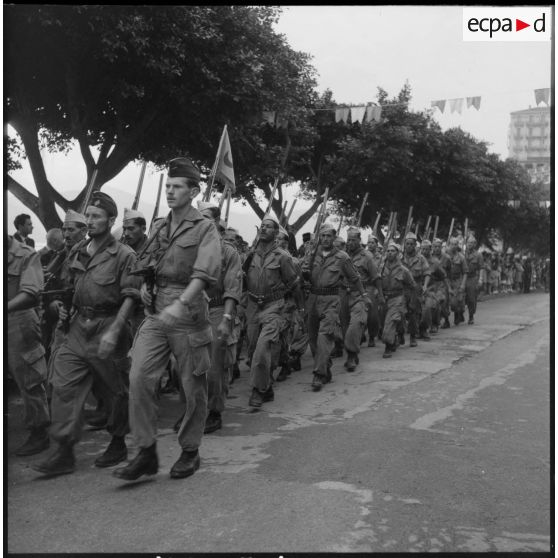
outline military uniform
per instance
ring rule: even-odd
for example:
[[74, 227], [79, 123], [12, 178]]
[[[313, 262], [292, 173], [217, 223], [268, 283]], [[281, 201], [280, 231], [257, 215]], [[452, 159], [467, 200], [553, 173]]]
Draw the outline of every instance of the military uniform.
[[484, 260], [481, 254], [476, 250], [471, 251], [467, 251], [465, 257], [468, 269], [465, 290], [465, 302], [468, 309], [469, 319], [469, 323], [473, 323], [473, 317], [476, 312], [479, 281], [480, 273], [484, 266]]
[[368, 307], [372, 301], [372, 297], [376, 298], [374, 284], [379, 278], [378, 272], [372, 256], [367, 250], [360, 248], [353, 253], [349, 253], [352, 262], [358, 273], [369, 299], [366, 303], [359, 291], [355, 289], [355, 285], [344, 284], [341, 290], [340, 318], [344, 339], [344, 346], [350, 356], [348, 370], [351, 364], [350, 359], [359, 353], [362, 336], [368, 320]]
[[438, 258], [431, 255], [428, 257], [425, 256], [430, 269], [430, 282], [427, 289], [424, 302], [421, 323], [421, 329], [424, 331], [437, 331], [440, 324], [441, 307], [446, 301], [446, 280], [447, 276]]
[[396, 338], [405, 317], [406, 310], [405, 297], [405, 289], [410, 290], [416, 289], [416, 284], [410, 271], [402, 265], [401, 261], [397, 259], [392, 262], [386, 260], [382, 268], [381, 277], [383, 294], [386, 302], [385, 307], [386, 310], [382, 335], [382, 340], [386, 346], [386, 354], [388, 355], [396, 349]]
[[[417, 253], [410, 255], [405, 252], [402, 258], [402, 263], [410, 272], [415, 283], [413, 287], [405, 286], [405, 295], [407, 307], [408, 328], [411, 340], [411, 346], [413, 346], [415, 339], [419, 333], [419, 325], [422, 315], [422, 288], [426, 277], [430, 275], [430, 267], [423, 254]], [[427, 333], [423, 331], [422, 335], [427, 338]]]
[[186, 399], [186, 410], [178, 434], [178, 442], [184, 451], [197, 451], [202, 438], [207, 412], [207, 373], [210, 369], [212, 333], [206, 297], [200, 292], [171, 330], [156, 315], [178, 299], [192, 279], [199, 278], [209, 286], [215, 285], [220, 274], [221, 256], [221, 241], [214, 224], [206, 219], [194, 207], [189, 207], [188, 212], [173, 234], [170, 233], [171, 214], [161, 223], [155, 233], [156, 237], [145, 254], [145, 261], [155, 266], [156, 280], [154, 300], [155, 313], [146, 308], [146, 316], [136, 334], [132, 350], [132, 362], [130, 374], [130, 421], [133, 435], [139, 448], [149, 448], [155, 444], [157, 428], [157, 413], [156, 392], [157, 386], [172, 353], [176, 357], [178, 371]]
[[240, 321], [236, 315], [229, 316], [230, 335], [225, 346], [219, 338], [218, 327], [223, 320], [225, 299], [229, 298], [235, 301], [236, 305], [240, 303], [242, 292], [242, 273], [240, 257], [237, 251], [230, 243], [221, 240], [221, 272], [217, 283], [206, 291], [209, 298], [209, 320], [211, 325], [213, 338], [211, 352], [211, 366], [208, 373], [208, 409], [209, 415], [214, 414], [220, 415], [224, 410], [229, 381], [229, 371], [236, 359], [236, 345], [239, 335]]
[[[250, 373], [250, 385], [257, 391], [253, 396], [267, 394], [267, 398], [273, 397], [271, 387], [272, 383], [273, 355], [279, 355], [280, 334], [285, 331], [285, 295], [298, 284], [298, 275], [291, 256], [288, 252], [272, 244], [267, 249], [258, 244], [246, 272], [246, 279], [248, 302], [246, 313], [247, 319], [247, 334], [249, 346], [248, 352], [251, 358]], [[252, 396], [252, 403], [259, 403]]]
[[[367, 323], [368, 338], [369, 336], [368, 346], [375, 346], [375, 338], [379, 336], [382, 325], [379, 298], [379, 292], [375, 285], [365, 285], [365, 288], [370, 298], [371, 302], [368, 308]], [[382, 257], [377, 250], [374, 252], [367, 250], [371, 253], [374, 264], [379, 274], [382, 264]]]
[[468, 266], [465, 258], [461, 252], [457, 251], [453, 254], [449, 252], [447, 254], [449, 271], [448, 275], [450, 287], [450, 309], [454, 312], [456, 325], [464, 320], [463, 316], [464, 310], [464, 293], [461, 287], [463, 278], [468, 272]]
[[364, 291], [358, 273], [347, 253], [334, 248], [326, 253], [318, 249], [311, 269], [310, 253], [303, 263], [302, 268], [305, 275], [309, 276], [311, 285], [310, 294], [307, 300], [307, 312], [309, 343], [314, 359], [314, 374], [324, 384], [331, 380], [331, 354], [336, 338], [342, 339], [339, 315], [340, 299], [338, 293], [344, 279], [351, 289], [356, 289], [359, 298]]
[[128, 391], [125, 379], [125, 373], [129, 367], [128, 353], [132, 340], [129, 324], [124, 325], [114, 352], [108, 358], [101, 358], [97, 355], [101, 338], [114, 321], [124, 298], [139, 299], [140, 278], [129, 275], [129, 268], [134, 264], [136, 257], [132, 249], [117, 242], [110, 234], [104, 244], [91, 256], [87, 250], [88, 240], [81, 241], [70, 252], [68, 264], [75, 290], [73, 302], [76, 312], [65, 340], [54, 356], [52, 381], [53, 387], [51, 437], [62, 445], [73, 446], [81, 437], [83, 407], [95, 377], [108, 413], [107, 431], [114, 436], [124, 437], [128, 430]]
[[[36, 308], [27, 308], [8, 313], [8, 349], [7, 353], [8, 369], [17, 384], [23, 401], [24, 423], [26, 428], [43, 440], [43, 450], [49, 445], [45, 427], [50, 423], [45, 388], [43, 383], [46, 379], [47, 371], [44, 355], [45, 351], [41, 341], [40, 323]], [[43, 286], [43, 274], [38, 254], [31, 248], [9, 236], [7, 255], [7, 302], [13, 299], [20, 293], [25, 293], [38, 300], [39, 293]], [[19, 454], [26, 455], [32, 454], [24, 452]]]

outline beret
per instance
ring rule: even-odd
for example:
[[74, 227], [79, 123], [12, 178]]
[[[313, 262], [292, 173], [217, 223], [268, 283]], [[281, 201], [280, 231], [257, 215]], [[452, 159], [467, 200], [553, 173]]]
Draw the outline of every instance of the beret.
[[344, 240], [343, 237], [339, 236], [337, 236], [335, 240], [338, 242], [343, 243], [341, 244], [346, 244], [345, 238]]
[[411, 232], [408, 232], [406, 236], [405, 235], [405, 240], [417, 240], [417, 238], [415, 234]]
[[400, 246], [396, 243], [392, 241], [390, 241], [388, 245], [388, 249], [390, 248], [394, 248], [398, 251], [400, 251]]
[[211, 201], [207, 202], [203, 201], [198, 201], [197, 203], [198, 209], [200, 212], [205, 210], [208, 209], [214, 209], [212, 208], [218, 209], [219, 207], [217, 203]]
[[262, 223], [265, 221], [271, 221], [278, 225], [279, 226], [280, 225], [279, 221], [277, 217], [271, 213], [269, 213], [263, 216], [265, 217], [262, 219]]
[[180, 157], [173, 159], [169, 162], [168, 177], [172, 178], [177, 177], [181, 177], [188, 178], [194, 180], [199, 183], [200, 179], [200, 172], [197, 166], [193, 164], [191, 160], [187, 158], [183, 157]]
[[310, 240], [311, 236], [311, 233], [309, 232], [304, 232], [302, 236], [303, 241]]
[[134, 210], [126, 208], [125, 207], [124, 212], [123, 221], [128, 221], [126, 220], [141, 218], [145, 219], [145, 217], [141, 212]]
[[429, 247], [431, 246], [431, 242], [427, 239], [424, 239], [423, 241], [422, 239], [421, 246], [425, 246]]
[[433, 244], [437, 243], [435, 244], [443, 244], [443, 241], [439, 238], [434, 238], [432, 242]]
[[75, 211], [70, 209], [66, 214], [64, 220], [64, 225], [68, 225], [69, 223], [73, 222], [81, 224], [86, 225], [86, 219], [84, 215]]
[[372, 234], [371, 233], [368, 237], [368, 242], [370, 242], [370, 240], [376, 240], [374, 241], [378, 242], [378, 237], [376, 235]]
[[90, 206], [94, 206], [102, 209], [106, 211], [109, 217], [116, 217], [118, 214], [118, 212], [116, 204], [112, 198], [106, 194], [99, 191], [97, 191], [92, 194], [91, 199], [89, 203]]
[[332, 225], [334, 224], [329, 223], [325, 222], [327, 223], [323, 223], [321, 227], [320, 226], [319, 234], [323, 234], [330, 231], [336, 232], [336, 228]]
[[347, 235], [356, 235], [360, 237], [361, 234], [360, 231], [357, 227], [352, 227], [352, 226], [347, 229]]

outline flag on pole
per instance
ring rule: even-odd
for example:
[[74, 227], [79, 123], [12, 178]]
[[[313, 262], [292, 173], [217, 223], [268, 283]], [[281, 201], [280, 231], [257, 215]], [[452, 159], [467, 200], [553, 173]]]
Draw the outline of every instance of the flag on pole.
[[220, 141], [213, 172], [214, 178], [221, 181], [232, 190], [233, 194], [235, 191], [235, 182], [232, 155], [229, 138], [226, 124], [225, 126]]

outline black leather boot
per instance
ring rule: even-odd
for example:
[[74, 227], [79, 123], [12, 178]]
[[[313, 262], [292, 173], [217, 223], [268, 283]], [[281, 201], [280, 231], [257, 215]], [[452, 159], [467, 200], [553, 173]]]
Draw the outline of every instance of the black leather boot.
[[186, 478], [194, 474], [194, 473], [200, 466], [200, 459], [198, 451], [188, 451], [182, 450], [181, 455], [171, 469], [170, 474], [170, 478]]
[[216, 431], [217, 430], [222, 428], [222, 423], [221, 412], [211, 410], [206, 419], [204, 431], [204, 434], [208, 434]]
[[65, 444], [61, 444], [51, 456], [45, 461], [33, 467], [36, 471], [48, 476], [55, 476], [72, 473], [75, 471], [75, 458], [72, 445]]
[[158, 471], [159, 466], [157, 453], [156, 452], [156, 443], [153, 443], [149, 448], [141, 448], [139, 452], [136, 456], [127, 466], [117, 469], [113, 473], [114, 476], [121, 479], [131, 481], [136, 480], [143, 475], [155, 475]]
[[96, 459], [94, 463], [96, 467], [100, 467], [101, 468], [113, 466], [127, 459], [127, 449], [124, 437], [117, 436], [113, 436], [109, 445], [103, 454]]
[[43, 427], [32, 429], [26, 441], [16, 450], [15, 455], [18, 456], [29, 456], [37, 454], [49, 448], [50, 443], [47, 429]]

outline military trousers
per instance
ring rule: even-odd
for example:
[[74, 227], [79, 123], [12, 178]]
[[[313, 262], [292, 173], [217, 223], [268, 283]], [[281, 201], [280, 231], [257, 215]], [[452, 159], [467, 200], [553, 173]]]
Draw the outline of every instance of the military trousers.
[[224, 306], [218, 306], [209, 309], [209, 319], [213, 338], [211, 346], [211, 365], [207, 375], [208, 387], [208, 412], [215, 411], [219, 413], [224, 412], [226, 399], [228, 392], [230, 369], [236, 360], [236, 346], [239, 334], [240, 326], [240, 322], [237, 317], [234, 321], [229, 321], [230, 332], [230, 336], [226, 344], [218, 338], [219, 336], [217, 328], [223, 319], [224, 310]]
[[313, 370], [315, 374], [328, 378], [328, 370], [331, 365], [331, 353], [334, 347], [336, 339], [342, 339], [340, 322], [339, 317], [339, 310], [340, 304], [339, 295], [322, 295], [310, 294], [307, 300], [308, 334], [311, 351], [314, 358], [314, 365]]
[[126, 373], [129, 368], [129, 360], [128, 353], [132, 339], [128, 323], [122, 329], [114, 353], [107, 358], [99, 358], [98, 351], [100, 340], [114, 320], [116, 316], [100, 317], [90, 319], [77, 315], [72, 320], [68, 334], [54, 355], [52, 365], [52, 393], [51, 410], [52, 418], [51, 435], [54, 440], [62, 444], [76, 444], [81, 437], [83, 422], [83, 406], [95, 380], [107, 410], [107, 430], [111, 435], [124, 437], [129, 431], [128, 414], [128, 388], [126, 380]]
[[427, 291], [424, 298], [424, 302], [422, 306], [422, 314], [421, 318], [420, 329], [427, 332], [429, 331], [433, 323], [438, 324], [439, 320], [437, 321], [439, 303], [436, 294], [436, 287], [430, 287]]
[[464, 293], [459, 290], [462, 282], [462, 278], [458, 278], [456, 279], [452, 279], [449, 281], [451, 290], [449, 299], [449, 303], [451, 311], [455, 312], [460, 314], [464, 312], [465, 306], [464, 297]]
[[411, 337], [416, 337], [419, 332], [419, 325], [422, 315], [422, 281], [420, 281], [420, 285], [413, 289], [406, 290], [405, 295], [407, 310], [406, 316], [408, 321], [408, 330]]
[[292, 334], [289, 349], [290, 354], [300, 356], [304, 355], [307, 349], [309, 341], [308, 338], [308, 333], [306, 321], [304, 314], [296, 310], [293, 315], [292, 330]]
[[402, 324], [405, 318], [406, 308], [405, 296], [402, 294], [398, 296], [386, 297], [384, 325], [382, 333], [382, 341], [388, 345], [394, 345], [396, 341], [396, 335], [401, 329]]
[[342, 289], [340, 296], [340, 308], [339, 317], [344, 340], [344, 345], [347, 352], [358, 354], [360, 351], [360, 346], [362, 337], [368, 318], [367, 306], [360, 293]]
[[24, 424], [27, 429], [32, 429], [45, 427], [50, 423], [46, 394], [44, 385], [47, 375], [47, 368], [45, 358], [45, 350], [41, 342], [41, 335], [40, 322], [37, 312], [33, 309], [27, 309], [8, 314], [8, 342], [7, 353], [8, 369], [16, 383], [23, 401]]
[[478, 292], [478, 279], [475, 275], [471, 277], [467, 277], [465, 287], [465, 303], [467, 306], [470, 319], [476, 312]]
[[249, 344], [249, 356], [251, 354], [250, 385], [264, 393], [271, 385], [273, 381], [272, 375], [273, 367], [278, 363], [273, 361], [277, 359], [280, 351], [280, 335], [285, 329], [284, 309], [285, 301], [282, 299], [259, 306], [254, 300], [249, 300], [247, 308], [247, 332]]
[[382, 327], [380, 310], [378, 300], [378, 290], [372, 285], [366, 286], [366, 291], [372, 303], [368, 306], [367, 317], [367, 327], [369, 338], [369, 340], [374, 340], [379, 334], [381, 326]]
[[[185, 398], [185, 412], [178, 434], [178, 441], [181, 448], [187, 451], [196, 451], [200, 446], [207, 415], [207, 404], [208, 398], [207, 375], [210, 369], [212, 333], [208, 315], [207, 303], [201, 293], [172, 328], [159, 321], [156, 314], [148, 314], [137, 331], [132, 349], [132, 360], [130, 374], [130, 425], [135, 441], [140, 448], [150, 447], [156, 440], [157, 428], [157, 406], [156, 391], [171, 355], [176, 359], [176, 369]], [[156, 311], [160, 312], [164, 307], [173, 302], [184, 290], [185, 286], [181, 289], [171, 288], [159, 289], [156, 301]]]

